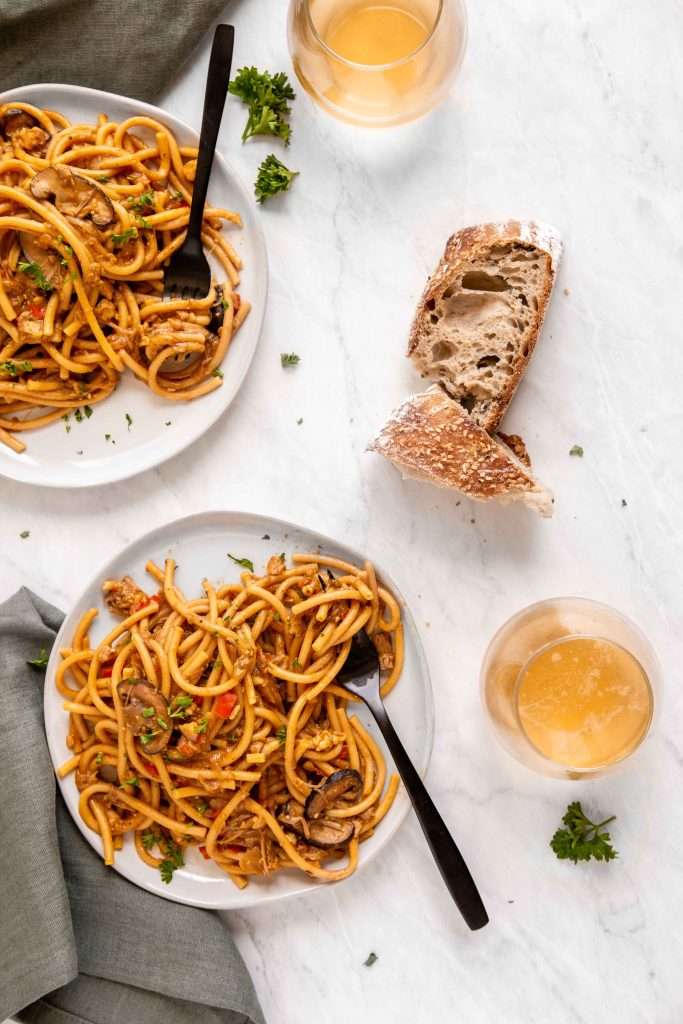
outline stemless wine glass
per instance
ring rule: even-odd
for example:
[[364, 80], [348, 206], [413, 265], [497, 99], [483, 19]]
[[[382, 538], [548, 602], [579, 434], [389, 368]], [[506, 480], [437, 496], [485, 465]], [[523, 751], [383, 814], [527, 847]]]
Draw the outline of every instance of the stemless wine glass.
[[488, 645], [481, 671], [481, 690], [485, 710], [498, 738], [507, 751], [527, 767], [544, 774], [571, 780], [601, 775], [623, 761], [638, 749], [650, 729], [654, 710], [654, 690], [658, 687], [659, 665], [654, 650], [636, 624], [608, 605], [584, 598], [568, 597], [542, 601], [518, 612], [501, 627]]
[[378, 127], [409, 121], [423, 115], [444, 97], [460, 67], [465, 49], [467, 26], [465, 0], [290, 0], [288, 23], [289, 48], [297, 76], [305, 89], [326, 111], [347, 122]]

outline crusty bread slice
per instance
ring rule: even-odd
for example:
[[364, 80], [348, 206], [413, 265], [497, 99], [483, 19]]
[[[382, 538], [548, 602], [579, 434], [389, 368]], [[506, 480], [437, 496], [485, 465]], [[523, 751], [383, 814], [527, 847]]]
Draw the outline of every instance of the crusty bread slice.
[[424, 377], [439, 381], [485, 431], [494, 432], [507, 409], [535, 347], [551, 293], [562, 248], [560, 237], [555, 228], [530, 221], [512, 221], [467, 227], [450, 237], [438, 268], [428, 282], [417, 309], [410, 335], [408, 354]]
[[410, 397], [394, 412], [376, 439], [370, 443], [368, 450], [381, 454], [396, 464], [405, 475], [428, 481], [439, 486], [455, 488], [471, 498], [480, 501], [497, 500], [504, 503], [519, 501], [546, 517], [552, 515], [553, 498], [551, 493], [534, 478], [530, 470], [508, 446], [492, 437], [472, 419], [459, 403], [448, 396], [440, 386], [434, 384], [424, 393]]

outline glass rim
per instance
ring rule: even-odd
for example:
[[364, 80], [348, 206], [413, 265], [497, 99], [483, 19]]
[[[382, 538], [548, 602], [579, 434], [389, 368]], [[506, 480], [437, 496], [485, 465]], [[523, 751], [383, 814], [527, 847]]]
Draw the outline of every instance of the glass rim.
[[[382, 64], [369, 64], [350, 60], [344, 57], [327, 44], [319, 33], [314, 21], [311, 10], [311, 0], [303, 0], [307, 21], [316, 41], [324, 52], [340, 63], [347, 67], [371, 73], [384, 72], [400, 67], [414, 59], [431, 41], [440, 23], [446, 0], [438, 0], [438, 9], [432, 26], [427, 36], [418, 47], [405, 56], [394, 61]], [[463, 20], [465, 16], [465, 9], [462, 0], [457, 0]]]
[[[554, 639], [547, 642], [531, 654], [520, 668], [516, 677], [513, 692], [513, 712], [521, 734], [535, 753], [545, 761], [558, 766], [565, 772], [580, 775], [590, 775], [616, 766], [635, 754], [647, 737], [653, 722], [655, 701], [654, 688], [647, 672], [639, 658], [621, 643], [595, 633], [576, 633]], [[579, 767], [554, 761], [545, 754], [530, 737], [522, 722], [519, 709], [519, 693], [523, 677], [529, 666], [542, 654], [551, 648], [576, 639], [600, 640], [608, 643], [629, 655], [637, 665], [641, 672], [649, 695], [649, 714], [645, 725], [635, 745], [627, 749], [617, 758], [594, 765]], [[627, 617], [618, 613], [631, 624]], [[601, 604], [601, 602], [590, 602], [596, 604]], [[605, 605], [613, 611], [617, 610]]]
[[[506, 630], [525, 616], [545, 606], [564, 603], [581, 604], [604, 610], [616, 616], [637, 635], [639, 639], [648, 650], [648, 655], [652, 659], [658, 681], [661, 671], [660, 663], [655, 651], [647, 635], [634, 619], [617, 608], [603, 601], [593, 598], [565, 593], [548, 598], [544, 598], [534, 601], [509, 615], [497, 628], [486, 646], [482, 660], [480, 676], [486, 664], [490, 653]], [[589, 635], [587, 634], [572, 634], [576, 635]]]

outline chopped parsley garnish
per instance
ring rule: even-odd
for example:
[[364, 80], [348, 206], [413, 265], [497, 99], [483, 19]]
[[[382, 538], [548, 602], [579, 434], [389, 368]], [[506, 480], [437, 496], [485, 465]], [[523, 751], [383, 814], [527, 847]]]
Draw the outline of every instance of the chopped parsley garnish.
[[156, 735], [158, 734], [157, 730], [149, 730], [148, 732], [142, 733], [139, 736], [141, 743], [145, 746], [153, 740]]
[[59, 253], [59, 261], [62, 267], [66, 267], [68, 265], [68, 261], [73, 255], [73, 250], [71, 246], [66, 243], [61, 235], [58, 235], [56, 241], [62, 247], [63, 251]]
[[254, 571], [254, 567], [253, 563], [250, 559], [246, 558], [241, 558], [237, 557], [232, 554], [228, 553], [228, 557], [236, 564], [244, 568], [253, 573]]
[[300, 662], [299, 662], [298, 658], [294, 658], [292, 665], [293, 669], [299, 669], [302, 667]]
[[226, 310], [231, 307], [230, 306], [230, 302], [222, 296], [221, 300], [221, 304], [223, 309]]
[[277, 729], [276, 733], [276, 737], [281, 745], [285, 745], [287, 734], [287, 728], [284, 724]]
[[288, 145], [291, 137], [291, 127], [286, 119], [290, 112], [289, 101], [296, 97], [285, 71], [271, 75], [268, 71], [261, 72], [254, 66], [241, 68], [229, 85], [229, 92], [237, 97], [248, 106], [248, 119], [241, 137], [243, 142], [254, 135], [267, 134], [279, 137]]
[[569, 451], [570, 456], [583, 457], [584, 453], [584, 448], [576, 443]]
[[30, 535], [30, 531], [28, 530], [23, 530], [19, 535], [21, 539], [28, 539]]
[[98, 767], [102, 765], [103, 761], [103, 756], [102, 752], [98, 752], [96, 755], [95, 759], [95, 763]]
[[106, 183], [110, 181], [111, 179], [109, 175], [104, 174], [100, 176], [96, 179], [101, 183]]
[[185, 717], [188, 708], [192, 705], [193, 701], [192, 697], [185, 695], [178, 695], [172, 702], [172, 709], [169, 714], [171, 718], [176, 718]]
[[171, 425], [172, 425], [172, 421], [166, 421], [165, 424], [166, 428], [167, 427]]
[[296, 366], [300, 361], [300, 356], [293, 352], [291, 353], [281, 353], [280, 360], [281, 358], [281, 366], [284, 368], [291, 366]]
[[198, 800], [195, 805], [196, 809], [200, 814], [204, 814], [209, 808], [209, 804], [204, 800]]
[[200, 721], [197, 726], [196, 731], [197, 734], [205, 733], [208, 727], [208, 717], [204, 716]]
[[372, 967], [376, 963], [379, 958], [374, 952], [370, 952], [367, 958], [364, 962], [363, 965], [367, 967]]
[[53, 286], [45, 276], [40, 266], [37, 262], [33, 261], [20, 260], [17, 264], [18, 269], [30, 277], [41, 291], [48, 293], [53, 290]]
[[34, 659], [26, 661], [28, 665], [39, 669], [43, 669], [47, 667], [49, 656], [49, 654], [46, 648], [42, 647], [40, 650], [39, 655]]
[[171, 882], [174, 871], [184, 865], [183, 851], [173, 840], [167, 839], [164, 843], [164, 848], [165, 858], [159, 865], [160, 874], [163, 882], [167, 884]]
[[125, 418], [129, 432], [133, 424], [133, 420], [130, 415], [129, 413], [125, 413]]
[[155, 203], [153, 191], [149, 190], [136, 197], [131, 198], [128, 204], [129, 208], [139, 214], [144, 214], [149, 212], [150, 208], [154, 211], [155, 209]]
[[105, 437], [105, 441], [108, 442], [111, 440], [112, 436], [111, 434], [107, 433], [103, 436]]
[[141, 714], [143, 718], [150, 718], [154, 716], [155, 712], [153, 707], [146, 707], [142, 710]]
[[216, 367], [212, 372], [212, 376], [214, 377], [221, 378], [221, 380], [224, 376], [223, 371], [218, 367]]
[[148, 851], [158, 844], [162, 840], [162, 836], [160, 834], [148, 829], [141, 833], [141, 842], [144, 849]]
[[133, 226], [126, 229], [120, 233], [114, 233], [110, 236], [112, 243], [116, 246], [120, 247], [124, 245], [132, 239], [137, 238], [138, 234], [137, 228]]
[[71, 432], [70, 418], [69, 414], [65, 414], [60, 418], [64, 421], [67, 434]]
[[269, 154], [262, 162], [258, 169], [254, 190], [257, 201], [261, 204], [267, 199], [289, 189], [294, 179], [300, 172], [291, 170], [273, 154]]
[[626, 499], [622, 498], [621, 501], [621, 507], [627, 507], [627, 503]]
[[0, 363], [0, 369], [11, 376], [14, 377], [18, 376], [20, 372], [31, 372], [33, 369], [33, 364], [28, 360], [21, 361], [7, 360], [7, 361]]
[[120, 788], [129, 787], [137, 787], [139, 784], [139, 780], [137, 776], [133, 776], [125, 781], [118, 787]]
[[296, 423], [297, 425], [301, 425], [303, 422], [303, 417], [301, 417], [297, 419]]
[[164, 731], [169, 728], [169, 723], [162, 718], [157, 715], [156, 721], [157, 725]]
[[584, 814], [580, 801], [570, 803], [562, 820], [566, 827], [558, 829], [549, 844], [559, 859], [569, 859], [575, 864], [579, 861], [587, 861], [592, 858], [601, 861], [609, 861], [615, 859], [618, 855], [611, 844], [609, 832], [602, 831], [606, 825], [614, 821], [616, 816], [612, 815], [597, 824], [593, 822]]

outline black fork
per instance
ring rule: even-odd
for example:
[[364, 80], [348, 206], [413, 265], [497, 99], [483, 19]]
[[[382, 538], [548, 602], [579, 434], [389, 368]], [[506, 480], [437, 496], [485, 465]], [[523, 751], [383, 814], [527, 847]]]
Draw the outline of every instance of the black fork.
[[470, 929], [476, 930], [485, 926], [489, 919], [476, 885], [460, 852], [403, 746], [388, 717], [380, 692], [380, 673], [377, 649], [363, 630], [354, 635], [348, 658], [337, 679], [348, 691], [360, 697], [370, 710], [382, 733], [410, 798], [417, 817], [445, 884]]
[[229, 25], [219, 25], [216, 29], [212, 47], [207, 78], [202, 123], [189, 221], [186, 239], [180, 249], [173, 254], [164, 276], [164, 298], [179, 297], [193, 299], [205, 297], [209, 292], [211, 284], [211, 270], [203, 249], [201, 238], [203, 214], [216, 144], [230, 78], [234, 41], [234, 27]]

